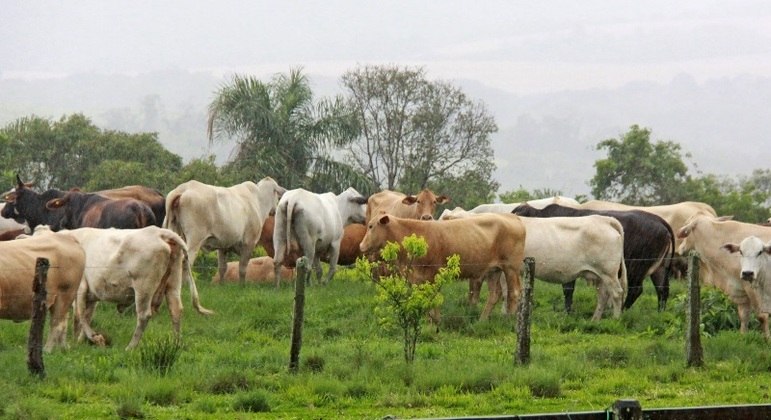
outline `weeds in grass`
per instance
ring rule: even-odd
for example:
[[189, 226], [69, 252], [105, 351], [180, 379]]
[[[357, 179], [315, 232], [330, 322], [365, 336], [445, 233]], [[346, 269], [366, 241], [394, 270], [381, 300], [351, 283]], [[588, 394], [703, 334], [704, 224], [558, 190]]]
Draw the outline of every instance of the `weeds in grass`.
[[116, 408], [116, 415], [121, 419], [142, 419], [146, 417], [145, 413], [143, 412], [142, 401], [140, 398], [134, 396], [130, 397], [122, 398], [118, 401]]
[[139, 358], [141, 366], [145, 369], [156, 373], [162, 376], [167, 375], [171, 370], [181, 354], [183, 347], [180, 339], [172, 335], [168, 335], [160, 338], [149, 339], [140, 346], [139, 353]]
[[263, 413], [272, 411], [268, 396], [264, 391], [257, 390], [247, 393], [237, 395], [233, 403], [232, 408], [236, 411], [256, 413]]
[[243, 372], [238, 372], [230, 371], [222, 374], [211, 379], [207, 379], [209, 392], [215, 394], [230, 394], [251, 389], [251, 382]]

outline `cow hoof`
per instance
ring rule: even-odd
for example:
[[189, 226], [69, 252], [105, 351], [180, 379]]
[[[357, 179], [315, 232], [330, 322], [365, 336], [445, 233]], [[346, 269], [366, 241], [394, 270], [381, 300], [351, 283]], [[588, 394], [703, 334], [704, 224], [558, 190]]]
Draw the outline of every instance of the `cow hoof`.
[[92, 337], [91, 342], [93, 344], [100, 347], [105, 347], [106, 345], [106, 339], [101, 334], [97, 334]]

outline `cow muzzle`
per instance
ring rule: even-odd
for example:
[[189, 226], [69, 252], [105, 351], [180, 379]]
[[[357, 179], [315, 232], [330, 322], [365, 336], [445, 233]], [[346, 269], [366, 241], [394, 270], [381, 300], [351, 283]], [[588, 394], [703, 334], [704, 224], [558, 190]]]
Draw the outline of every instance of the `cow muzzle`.
[[745, 281], [751, 282], [754, 280], [755, 276], [755, 275], [754, 271], [742, 271], [741, 274], [741, 279]]
[[433, 220], [433, 219], [432, 215], [428, 214], [425, 214], [421, 216], [421, 220], [428, 221]]

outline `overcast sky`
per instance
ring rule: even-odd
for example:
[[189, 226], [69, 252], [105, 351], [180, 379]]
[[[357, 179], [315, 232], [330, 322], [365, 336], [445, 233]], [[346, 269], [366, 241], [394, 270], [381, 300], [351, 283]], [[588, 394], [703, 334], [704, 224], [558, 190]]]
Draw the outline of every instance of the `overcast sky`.
[[166, 69], [212, 70], [222, 75], [240, 71], [265, 76], [302, 65], [307, 73], [337, 77], [357, 64], [382, 63], [425, 66], [429, 77], [447, 80], [472, 79], [519, 94], [599, 87], [616, 87], [635, 80], [667, 81], [686, 71], [697, 80], [743, 74], [771, 76], [771, 1], [638, 1], [414, 1], [283, 1], [143, 1], [67, 1], [5, 0], [0, 15], [0, 79], [60, 76], [84, 72], [133, 74]]

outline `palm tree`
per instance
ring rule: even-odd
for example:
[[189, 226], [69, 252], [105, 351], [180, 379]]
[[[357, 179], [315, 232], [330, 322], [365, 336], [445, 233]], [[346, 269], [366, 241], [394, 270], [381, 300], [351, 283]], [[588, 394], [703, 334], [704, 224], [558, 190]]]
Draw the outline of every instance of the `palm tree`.
[[209, 112], [207, 132], [210, 142], [217, 140], [236, 140], [235, 155], [228, 165], [242, 179], [257, 180], [268, 174], [289, 188], [303, 187], [307, 189], [319, 191], [341, 191], [351, 185], [363, 192], [372, 189], [365, 177], [346, 164], [336, 160], [332, 157], [335, 150], [349, 143], [357, 136], [358, 128], [356, 120], [340, 98], [332, 100], [323, 99], [314, 105], [312, 92], [307, 78], [300, 69], [293, 69], [287, 74], [278, 74], [267, 84], [252, 77], [235, 75], [230, 83], [222, 86], [209, 106]]

